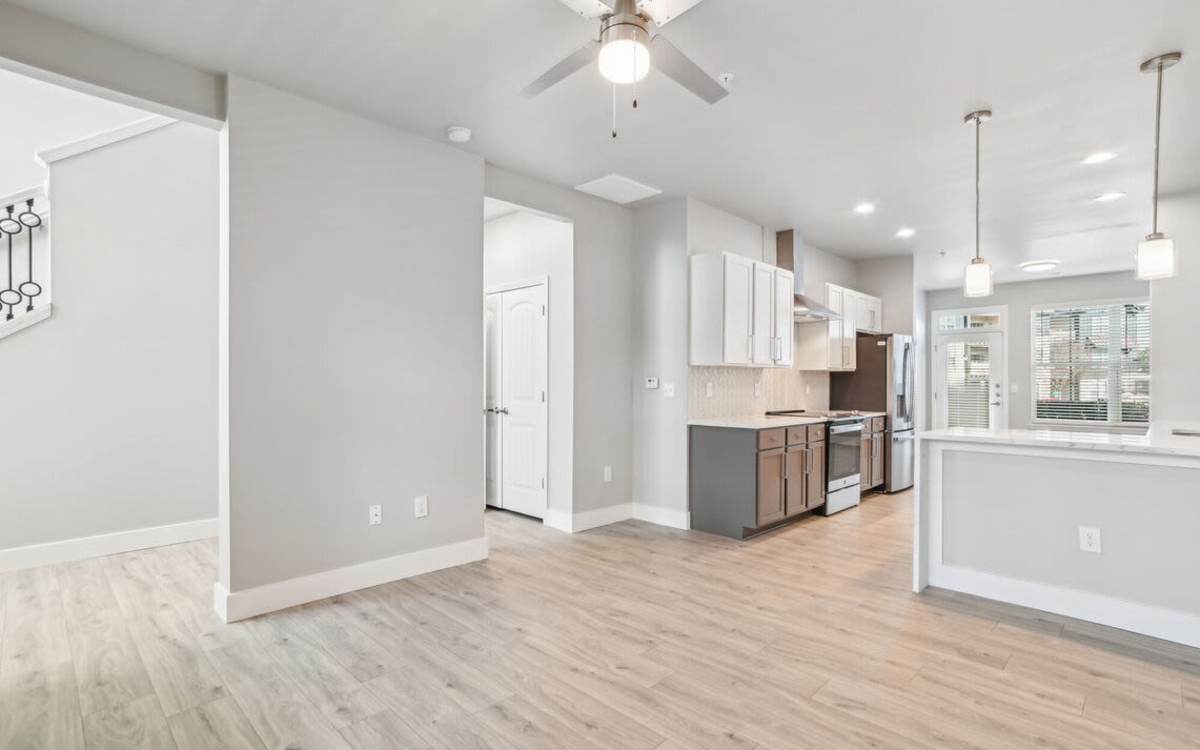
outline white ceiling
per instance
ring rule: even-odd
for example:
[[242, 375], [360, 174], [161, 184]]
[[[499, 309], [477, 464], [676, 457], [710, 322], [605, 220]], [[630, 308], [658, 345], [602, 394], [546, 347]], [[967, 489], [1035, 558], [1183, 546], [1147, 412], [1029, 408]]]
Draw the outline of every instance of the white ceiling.
[[144, 119], [151, 115], [145, 112], [6, 71], [0, 70], [0, 101], [4, 107], [4, 114], [0, 119], [0, 197], [8, 196], [45, 183], [47, 170], [34, 158], [38, 152], [73, 142]]
[[[597, 30], [555, 0], [342, 0], [334, 13], [326, 0], [95, 0], [17, 0], [23, 6], [210, 70], [232, 71], [383, 119], [439, 140], [450, 123], [470, 126], [475, 136], [468, 148], [493, 162], [569, 187], [615, 171], [664, 190], [668, 196], [689, 194], [772, 228], [798, 227], [808, 243], [854, 258], [916, 252], [923, 286], [956, 285], [973, 242], [972, 130], [960, 121], [966, 112], [987, 105], [997, 115], [984, 129], [984, 253], [997, 265], [999, 279], [1016, 278], [1015, 262], [1039, 256], [1059, 257], [1067, 274], [1131, 267], [1132, 247], [1148, 224], [1154, 80], [1137, 73], [1141, 59], [1180, 48], [1186, 59], [1166, 76], [1163, 184], [1169, 192], [1200, 184], [1200, 0], [855, 0], [706, 0], [669, 25], [665, 34], [710, 73], [735, 72], [731, 96], [711, 107], [654, 72], [640, 87], [637, 113], [623, 95], [619, 139], [610, 138], [611, 90], [590, 68], [528, 102], [519, 90]], [[1082, 167], [1078, 160], [1098, 149], [1118, 151], [1119, 158], [1103, 166]], [[1095, 205], [1090, 198], [1109, 189], [1129, 193], [1122, 202]], [[864, 199], [879, 204], [874, 216], [858, 217], [850, 209]], [[900, 225], [918, 229], [912, 241], [893, 237]]]

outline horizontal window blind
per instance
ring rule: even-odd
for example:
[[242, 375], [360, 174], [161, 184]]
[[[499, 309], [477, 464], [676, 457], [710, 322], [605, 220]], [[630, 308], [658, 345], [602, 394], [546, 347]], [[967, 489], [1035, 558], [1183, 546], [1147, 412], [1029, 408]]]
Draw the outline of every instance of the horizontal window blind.
[[1084, 304], [1034, 311], [1031, 317], [1033, 350], [1032, 375], [1036, 418], [1040, 420], [1101, 424], [1146, 423], [1149, 417], [1150, 337], [1150, 308], [1148, 303], [1123, 303]]
[[989, 389], [991, 365], [991, 350], [987, 342], [956, 341], [946, 343], [946, 394], [947, 426], [955, 427], [989, 428]]

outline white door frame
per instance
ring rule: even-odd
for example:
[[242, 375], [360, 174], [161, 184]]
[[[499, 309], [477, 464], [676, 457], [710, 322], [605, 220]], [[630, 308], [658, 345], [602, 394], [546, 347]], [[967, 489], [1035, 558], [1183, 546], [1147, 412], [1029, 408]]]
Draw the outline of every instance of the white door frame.
[[[930, 328], [933, 344], [930, 350], [930, 368], [932, 372], [932, 429], [942, 429], [946, 426], [945, 385], [945, 369], [941, 364], [944, 343], [962, 335], [998, 333], [1001, 338], [1000, 348], [1002, 360], [1000, 371], [1002, 391], [1001, 406], [993, 429], [1007, 429], [1009, 421], [1009, 397], [1011, 393], [1009, 345], [1009, 305], [985, 305], [975, 307], [933, 310], [929, 313]], [[999, 315], [999, 325], [941, 331], [939, 327], [940, 319], [946, 316], [963, 316], [992, 313]]]
[[[543, 363], [542, 381], [545, 385], [545, 392], [543, 428], [544, 434], [541, 442], [544, 452], [542, 459], [545, 477], [544, 495], [547, 501], [547, 507], [543, 519], [543, 524], [550, 513], [548, 501], [550, 495], [549, 446], [549, 413], [551, 406], [552, 392], [549, 381], [550, 347], [549, 332], [550, 300], [550, 280], [548, 276], [538, 276], [509, 282], [486, 286], [484, 292], [485, 300], [490, 295], [536, 287], [543, 287], [546, 300], [545, 311], [541, 318], [542, 336], [546, 346], [546, 356]], [[485, 371], [483, 400], [485, 443], [485, 467], [488, 448], [487, 443], [488, 432], [487, 421], [492, 416], [487, 414], [486, 369], [488, 365], [485, 334], [484, 347], [485, 345], [484, 359]], [[503, 445], [501, 444], [497, 469], [500, 473], [497, 483], [497, 491], [500, 495], [500, 508], [503, 508]]]

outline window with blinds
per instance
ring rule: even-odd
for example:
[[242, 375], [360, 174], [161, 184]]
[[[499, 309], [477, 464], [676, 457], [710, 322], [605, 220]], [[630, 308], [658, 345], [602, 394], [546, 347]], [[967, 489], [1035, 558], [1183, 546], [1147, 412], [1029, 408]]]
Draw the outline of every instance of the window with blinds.
[[991, 347], [989, 342], [954, 341], [943, 344], [946, 348], [945, 375], [946, 421], [948, 427], [965, 427], [986, 429], [990, 427], [989, 394], [991, 375]]
[[1033, 409], [1036, 420], [1091, 424], [1147, 424], [1149, 419], [1150, 369], [1150, 306], [1148, 302], [1126, 302], [1083, 304], [1036, 309], [1031, 314]]

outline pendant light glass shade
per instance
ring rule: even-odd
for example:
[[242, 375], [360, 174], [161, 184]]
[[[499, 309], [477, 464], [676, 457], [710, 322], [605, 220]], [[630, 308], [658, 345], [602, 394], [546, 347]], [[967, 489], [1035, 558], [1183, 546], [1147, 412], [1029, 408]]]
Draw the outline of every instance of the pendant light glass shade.
[[1136, 255], [1136, 274], [1138, 279], [1145, 280], [1155, 280], [1169, 278], [1177, 274], [1175, 241], [1161, 234], [1152, 234], [1138, 244]]
[[976, 258], [965, 268], [963, 293], [964, 297], [986, 297], [993, 295], [993, 282], [991, 265], [981, 258]]

